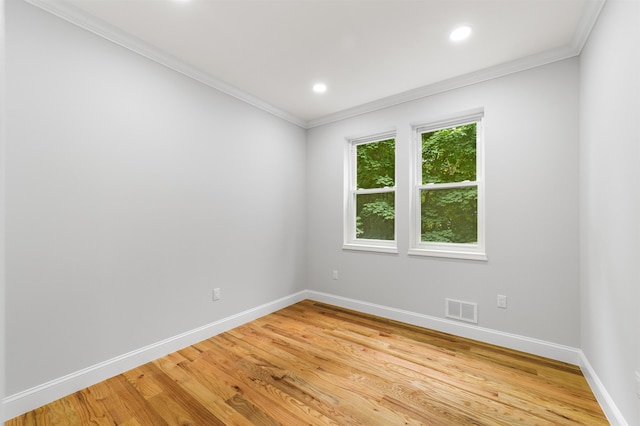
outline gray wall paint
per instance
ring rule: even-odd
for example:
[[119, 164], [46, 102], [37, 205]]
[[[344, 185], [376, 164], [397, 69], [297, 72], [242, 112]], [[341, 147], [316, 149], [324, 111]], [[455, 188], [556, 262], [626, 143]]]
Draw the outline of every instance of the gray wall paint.
[[[308, 191], [309, 285], [310, 289], [443, 318], [446, 297], [479, 302], [479, 326], [575, 347], [579, 345], [578, 254], [578, 60], [574, 58], [408, 103], [310, 130], [308, 134]], [[477, 107], [485, 107], [487, 262], [461, 261], [408, 256], [408, 201], [410, 124]], [[390, 255], [342, 250], [343, 160], [345, 137], [384, 130], [397, 127], [397, 205], [399, 255]], [[496, 294], [507, 294], [509, 305], [507, 310], [496, 308]], [[339, 270], [339, 280], [332, 280], [332, 270]]]
[[640, 404], [634, 389], [634, 371], [640, 371], [640, 226], [640, 190], [638, 186], [638, 169], [640, 162], [640, 137], [638, 131], [638, 121], [640, 117], [640, 2], [608, 0], [581, 56], [581, 148], [580, 152], [581, 236], [581, 337], [582, 348], [594, 369], [630, 425], [640, 425]]
[[[638, 192], [631, 179], [640, 159], [638, 137], [633, 128], [639, 115], [638, 2], [609, 0], [580, 60], [564, 61], [310, 130], [306, 155], [304, 131], [186, 78], [17, 0], [8, 1], [7, 129], [6, 209], [7, 221], [7, 393], [11, 394], [305, 288], [442, 317], [445, 296], [480, 302], [480, 326], [582, 348], [629, 423], [640, 424], [637, 399], [633, 395], [633, 370], [640, 370], [640, 330]], [[408, 257], [407, 220], [398, 223], [400, 255], [385, 255], [342, 251], [342, 190], [344, 137], [398, 127], [398, 182], [408, 184], [408, 123], [481, 106], [486, 110], [487, 244], [489, 263]], [[408, 217], [406, 186], [398, 188], [400, 219]], [[508, 310], [495, 308], [495, 294], [509, 296]], [[210, 303], [210, 288], [223, 288], [223, 301]], [[339, 270], [340, 280], [330, 278], [333, 269]]]
[[[304, 130], [200, 84], [21, 1], [9, 1], [7, 9], [8, 148], [6, 209], [7, 221], [7, 394], [12, 394], [300, 290], [305, 288], [305, 134]], [[222, 301], [211, 302], [211, 288], [222, 288]]]
[[0, 238], [0, 308], [2, 308], [0, 315], [0, 419], [4, 419], [4, 406], [1, 402], [6, 394], [5, 389], [6, 378], [5, 367], [5, 332], [6, 328], [5, 323], [6, 319], [5, 312], [5, 283], [6, 279], [5, 266], [5, 175], [5, 155], [6, 137], [5, 126], [6, 122], [5, 105], [5, 15], [5, 4], [4, 0], [0, 0], [0, 233], [3, 237]]

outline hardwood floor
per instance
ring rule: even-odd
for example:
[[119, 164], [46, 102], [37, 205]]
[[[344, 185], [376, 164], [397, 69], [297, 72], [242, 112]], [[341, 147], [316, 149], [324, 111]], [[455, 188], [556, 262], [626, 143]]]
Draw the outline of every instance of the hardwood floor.
[[155, 425], [473, 425], [603, 425], [608, 423], [578, 367], [563, 363], [311, 301], [304, 301], [100, 383], [11, 420], [5, 425]]

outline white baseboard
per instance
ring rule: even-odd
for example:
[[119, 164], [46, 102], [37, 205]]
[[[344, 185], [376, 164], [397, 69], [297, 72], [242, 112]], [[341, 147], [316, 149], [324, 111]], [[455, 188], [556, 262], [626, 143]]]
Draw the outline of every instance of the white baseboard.
[[605, 415], [612, 426], [629, 426], [627, 422], [602, 383], [596, 374], [593, 368], [583, 352], [580, 350], [580, 365], [582, 372], [597, 400], [603, 410]]
[[605, 415], [612, 426], [629, 426], [590, 364], [581, 349], [566, 346], [518, 335], [507, 333], [449, 320], [347, 298], [308, 290], [306, 294], [306, 298], [317, 301], [415, 325], [508, 348], [565, 362], [579, 366], [593, 392]]
[[133, 351], [26, 390], [2, 399], [4, 421], [8, 420], [99, 382], [206, 339], [305, 299], [307, 295], [305, 290], [242, 312]]
[[293, 304], [305, 299], [309, 299], [423, 327], [550, 358], [580, 366], [599, 403], [612, 425], [619, 426], [629, 426], [626, 422], [580, 349], [458, 322], [362, 301], [309, 290], [305, 290], [259, 306], [125, 354], [4, 398], [2, 402], [5, 421], [99, 382], [166, 355]]
[[480, 327], [474, 325], [389, 307], [314, 291], [306, 290], [307, 298], [321, 302], [391, 319], [463, 337], [533, 354], [573, 364], [579, 366], [579, 349], [518, 335]]

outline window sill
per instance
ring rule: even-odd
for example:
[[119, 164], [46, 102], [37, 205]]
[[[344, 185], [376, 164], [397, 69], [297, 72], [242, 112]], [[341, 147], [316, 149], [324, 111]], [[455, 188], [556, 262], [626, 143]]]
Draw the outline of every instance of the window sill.
[[396, 246], [386, 245], [367, 244], [349, 243], [344, 243], [342, 247], [344, 250], [363, 251], [373, 252], [388, 253], [397, 254], [398, 250]]
[[409, 255], [417, 256], [446, 258], [466, 260], [483, 261], [489, 261], [486, 253], [478, 251], [470, 251], [462, 249], [458, 250], [437, 249], [417, 248], [413, 248], [408, 251]]

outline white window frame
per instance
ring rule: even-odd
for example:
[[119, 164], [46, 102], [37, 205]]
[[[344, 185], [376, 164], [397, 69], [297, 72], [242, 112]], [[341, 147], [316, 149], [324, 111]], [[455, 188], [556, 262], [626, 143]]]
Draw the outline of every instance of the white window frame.
[[[359, 145], [394, 139], [397, 154], [397, 139], [395, 129], [362, 137], [346, 138], [344, 181], [345, 186], [344, 199], [343, 249], [389, 253], [398, 253], [397, 246], [397, 176], [397, 155], [395, 156], [394, 179], [395, 186], [371, 189], [358, 189], [356, 176], [357, 170], [357, 156], [356, 147]], [[360, 194], [369, 194], [386, 193], [391, 192], [396, 193], [394, 206], [396, 213], [394, 217], [394, 240], [389, 240], [356, 238], [356, 196]]]
[[[410, 232], [410, 247], [408, 253], [411, 255], [487, 261], [485, 245], [485, 196], [484, 173], [484, 127], [483, 123], [484, 109], [480, 108], [444, 117], [438, 120], [412, 125], [412, 133], [413, 137], [411, 153], [412, 176]], [[478, 191], [477, 210], [477, 244], [465, 244], [438, 242], [422, 242], [421, 237], [421, 190], [428, 189], [461, 188], [471, 186], [476, 186]], [[476, 123], [476, 181], [471, 181], [422, 185], [422, 133], [430, 132], [472, 123]]]

